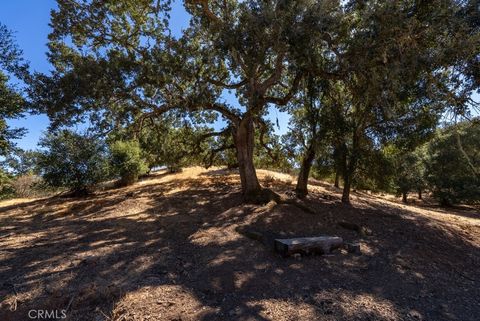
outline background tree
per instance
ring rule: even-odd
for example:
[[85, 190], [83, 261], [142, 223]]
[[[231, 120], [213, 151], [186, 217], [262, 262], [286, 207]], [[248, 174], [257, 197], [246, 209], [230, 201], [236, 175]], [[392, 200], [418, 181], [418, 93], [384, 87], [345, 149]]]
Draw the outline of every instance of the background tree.
[[[459, 35], [462, 31], [458, 14], [463, 8], [460, 3], [436, 1], [428, 3], [413, 3], [406, 1], [393, 2], [349, 2], [345, 8], [345, 30], [355, 30], [359, 32], [348, 32], [338, 39], [345, 39], [338, 44], [333, 40], [329, 42], [332, 50], [340, 45], [338, 53], [340, 70], [344, 71], [341, 80], [350, 100], [343, 106], [345, 121], [349, 129], [347, 136], [341, 144], [346, 147], [346, 154], [343, 158], [343, 169], [344, 187], [342, 200], [348, 203], [350, 188], [354, 180], [357, 167], [365, 158], [364, 154], [371, 148], [379, 150], [379, 142], [392, 135], [392, 123], [397, 132], [404, 130], [411, 119], [410, 114], [441, 115], [448, 102], [437, 95], [442, 81], [442, 73], [466, 57], [451, 53], [459, 44], [451, 40], [452, 34]], [[443, 105], [435, 102], [442, 101]]]
[[326, 122], [328, 107], [324, 106], [329, 103], [322, 92], [321, 86], [317, 83], [313, 77], [308, 77], [302, 81], [302, 88], [300, 95], [290, 104], [293, 105], [289, 126], [289, 132], [284, 138], [288, 145], [291, 152], [297, 155], [297, 161], [300, 167], [295, 191], [298, 197], [303, 198], [308, 194], [307, 186], [311, 168], [320, 148], [324, 148], [328, 124]]
[[426, 188], [425, 175], [425, 164], [424, 156], [425, 148], [421, 146], [412, 151], [406, 151], [391, 145], [384, 149], [384, 153], [389, 154], [387, 156], [390, 160], [389, 164], [392, 166], [393, 172], [391, 176], [392, 180], [393, 186], [384, 190], [388, 192], [396, 192], [397, 194], [402, 196], [402, 202], [407, 203], [407, 197], [409, 192], [414, 191], [418, 193], [419, 200], [422, 198], [422, 191]]
[[2, 163], [3, 167], [8, 167], [9, 171], [15, 175], [32, 174], [38, 174], [37, 159], [39, 155], [37, 151], [31, 150], [24, 150], [20, 148], [13, 148]]
[[15, 195], [15, 190], [13, 186], [12, 185], [13, 178], [11, 174], [9, 174], [4, 168], [0, 169], [0, 199], [4, 199], [12, 197]]
[[10, 152], [5, 156], [5, 160], [1, 163], [0, 168], [10, 176], [8, 183], [10, 192], [13, 190], [14, 194], [10, 193], [10, 197], [31, 197], [42, 194], [44, 195], [47, 190], [43, 184], [43, 182], [39, 176], [38, 168], [37, 164], [38, 160], [38, 152], [30, 150], [23, 150], [19, 148], [11, 148]]
[[218, 134], [206, 126], [193, 123], [175, 114], [170, 115], [164, 114], [161, 118], [151, 119], [151, 121], [144, 125], [139, 134], [139, 139], [143, 154], [146, 159], [150, 169], [157, 167], [166, 166], [170, 172], [175, 172], [181, 170], [183, 166], [204, 165], [212, 165], [207, 159], [213, 158], [217, 150], [213, 145], [215, 136]]
[[[473, 203], [480, 201], [480, 139], [480, 121], [476, 119], [472, 122], [462, 122], [458, 124], [450, 126], [440, 131], [437, 135], [428, 145], [426, 168], [426, 178], [433, 196], [439, 200], [442, 205], [451, 205], [462, 201]], [[461, 148], [458, 142], [458, 137], [461, 141]]]
[[267, 132], [260, 128], [256, 138], [255, 145], [259, 147], [255, 149], [254, 158], [254, 164], [256, 168], [268, 169], [285, 173], [290, 173], [292, 170], [292, 165], [288, 157], [286, 149], [281, 143], [281, 137], [273, 133], [273, 129], [269, 128]]
[[38, 165], [41, 176], [47, 184], [53, 187], [67, 188], [74, 196], [81, 196], [91, 193], [96, 185], [109, 177], [107, 151], [106, 144], [91, 134], [86, 133], [82, 134], [65, 129], [57, 132], [49, 133], [41, 139], [39, 145], [44, 149], [40, 151], [38, 159]]
[[10, 76], [15, 76], [22, 79], [27, 73], [28, 65], [22, 60], [22, 52], [15, 44], [12, 33], [5, 26], [0, 23], [0, 156], [6, 156], [13, 146], [12, 140], [22, 136], [25, 130], [20, 128], [10, 128], [7, 124], [6, 119], [11, 118], [19, 117], [25, 109], [25, 102], [21, 92], [18, 88], [9, 83]]

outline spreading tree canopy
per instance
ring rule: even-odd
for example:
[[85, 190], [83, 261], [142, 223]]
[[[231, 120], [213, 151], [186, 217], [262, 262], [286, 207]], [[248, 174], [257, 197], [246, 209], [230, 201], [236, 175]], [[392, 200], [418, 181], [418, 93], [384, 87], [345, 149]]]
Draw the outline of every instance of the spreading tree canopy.
[[[370, 162], [369, 158], [377, 154], [382, 144], [389, 140], [399, 140], [412, 141], [411, 136], [416, 135], [421, 137], [434, 129], [441, 115], [447, 110], [457, 114], [467, 114], [475, 84], [475, 63], [478, 59], [479, 37], [478, 26], [470, 21], [475, 14], [466, 9], [472, 9], [472, 2], [440, 1], [348, 1], [343, 4], [337, 3], [331, 14], [335, 18], [329, 29], [323, 28], [312, 28], [306, 39], [315, 39], [319, 42], [309, 42], [310, 54], [299, 59], [308, 69], [308, 78], [315, 77], [321, 82], [327, 81], [331, 84], [320, 89], [314, 100], [319, 101], [322, 95], [328, 98], [327, 105], [334, 106], [323, 123], [324, 130], [317, 130], [319, 118], [316, 126], [310, 126], [312, 116], [320, 111], [305, 113], [305, 117], [298, 121], [306, 123], [303, 127], [312, 140], [306, 145], [297, 188], [301, 195], [306, 193], [306, 179], [310, 165], [314, 158], [314, 142], [319, 140], [325, 131], [333, 133], [331, 142], [336, 161], [344, 179], [343, 201], [348, 203], [350, 188], [357, 169], [362, 162]], [[322, 17], [320, 13], [312, 20], [321, 25]], [[325, 109], [325, 102], [317, 105], [316, 109]]]
[[[53, 126], [68, 124], [88, 118], [104, 131], [133, 127], [140, 136], [143, 126], [151, 120], [161, 119], [167, 111], [196, 122], [210, 123], [219, 115], [226, 122], [225, 128], [217, 132], [210, 131], [207, 137], [220, 136], [223, 144], [216, 149], [234, 148], [244, 196], [248, 200], [265, 200], [271, 193], [263, 193], [255, 172], [255, 149], [271, 128], [265, 120], [269, 105], [292, 112], [299, 107], [299, 89], [312, 80], [324, 84], [321, 94], [328, 98], [334, 117], [323, 117], [327, 123], [332, 119], [341, 124], [341, 132], [331, 129], [330, 133], [345, 183], [343, 200], [348, 201], [351, 182], [364, 151], [376, 147], [381, 140], [396, 136], [406, 128], [417, 129], [412, 120], [421, 117], [434, 122], [447, 105], [456, 113], [462, 113], [469, 102], [471, 91], [478, 87], [478, 23], [469, 9], [476, 8], [473, 1], [345, 1], [335, 0], [319, 1], [249, 0], [245, 1], [187, 0], [183, 4], [192, 17], [190, 25], [179, 38], [172, 37], [169, 27], [170, 1], [132, 0], [99, 1], [58, 0], [58, 9], [52, 13], [52, 32], [49, 37], [49, 58], [55, 69], [50, 75], [37, 74], [32, 82], [30, 94], [36, 106], [51, 117]], [[234, 107], [222, 98], [225, 90], [234, 91], [240, 106]], [[310, 138], [318, 141], [317, 134], [326, 132], [318, 130]], [[309, 153], [306, 165], [314, 158]], [[341, 101], [334, 101], [340, 91]], [[301, 177], [309, 177], [306, 169]]]
[[[108, 126], [134, 122], [141, 126], [145, 120], [173, 109], [186, 113], [211, 111], [222, 116], [228, 123], [228, 130], [220, 133], [232, 136], [240, 173], [243, 192], [247, 199], [256, 199], [261, 193], [253, 162], [255, 128], [264, 128], [261, 123], [268, 104], [285, 105], [295, 93], [301, 74], [292, 57], [293, 49], [308, 29], [301, 18], [311, 2], [259, 1], [186, 1], [185, 6], [193, 16], [191, 25], [178, 40], [171, 36], [168, 27], [169, 2], [149, 1], [60, 1], [51, 21], [53, 29], [49, 44], [49, 57], [56, 70], [50, 75], [37, 75], [32, 95], [34, 101], [57, 123], [77, 121], [87, 116]], [[223, 101], [221, 95], [224, 89], [234, 89], [242, 108], [234, 108]]]

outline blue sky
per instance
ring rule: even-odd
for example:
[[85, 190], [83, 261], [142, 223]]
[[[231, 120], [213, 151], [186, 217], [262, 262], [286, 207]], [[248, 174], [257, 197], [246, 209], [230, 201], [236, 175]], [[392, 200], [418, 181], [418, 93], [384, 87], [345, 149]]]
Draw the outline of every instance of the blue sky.
[[[29, 61], [32, 69], [36, 71], [44, 72], [48, 72], [51, 67], [47, 60], [46, 53], [48, 49], [46, 45], [51, 28], [49, 27], [50, 15], [51, 10], [56, 8], [56, 0], [5, 0], [0, 2], [0, 22], [4, 24], [14, 32], [17, 43], [24, 53], [24, 58]], [[16, 141], [18, 147], [25, 149], [35, 149], [38, 141], [43, 131], [45, 131], [49, 123], [48, 117], [44, 115], [25, 115], [25, 118], [8, 120], [8, 124], [13, 127], [25, 127], [29, 132], [22, 138]], [[174, 35], [177, 36], [181, 34], [181, 29], [189, 25], [189, 14], [183, 9], [182, 1], [176, 0], [173, 5], [171, 16], [171, 28]], [[278, 117], [280, 125], [280, 129], [276, 129], [277, 134], [282, 134], [286, 132], [288, 121], [288, 115], [284, 113], [278, 112], [272, 108], [269, 117], [274, 121]], [[233, 105], [237, 104], [235, 96], [226, 92], [224, 96], [227, 102]], [[213, 125], [217, 128], [224, 125], [220, 121]]]
[[[17, 43], [24, 52], [24, 56], [26, 60], [30, 61], [32, 68], [39, 71], [47, 72], [50, 66], [46, 58], [46, 53], [47, 49], [46, 44], [48, 34], [50, 30], [48, 25], [50, 14], [50, 10], [56, 6], [55, 0], [44, 0], [40, 1], [30, 0], [15, 0], [13, 1], [2, 1], [0, 5], [0, 22], [6, 25], [10, 30], [14, 31]], [[8, 121], [9, 125], [16, 127], [24, 127], [28, 129], [28, 133], [21, 139], [17, 141], [18, 146], [27, 149], [34, 149], [41, 134], [41, 133], [48, 125], [48, 118], [45, 116], [27, 116], [22, 119]]]

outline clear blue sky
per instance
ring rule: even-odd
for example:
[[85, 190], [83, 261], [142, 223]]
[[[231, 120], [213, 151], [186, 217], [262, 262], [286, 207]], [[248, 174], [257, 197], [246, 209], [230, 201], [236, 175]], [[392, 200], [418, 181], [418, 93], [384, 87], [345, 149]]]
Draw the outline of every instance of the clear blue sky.
[[[15, 33], [17, 43], [24, 52], [24, 58], [29, 61], [32, 69], [38, 71], [46, 73], [51, 69], [46, 57], [47, 47], [47, 38], [51, 29], [48, 24], [50, 19], [50, 11], [56, 8], [56, 1], [52, 0], [4, 0], [0, 2], [0, 22], [4, 24]], [[35, 149], [38, 141], [42, 133], [47, 127], [49, 123], [48, 117], [44, 115], [35, 116], [27, 115], [21, 119], [8, 120], [8, 124], [13, 127], [22, 127], [27, 128], [28, 132], [23, 138], [16, 141], [17, 145], [24, 149]], [[175, 0], [171, 14], [171, 28], [174, 35], [176, 36], [180, 35], [182, 28], [188, 26], [189, 20], [189, 16], [184, 9], [181, 0]], [[276, 130], [278, 134], [286, 133], [288, 121], [288, 114], [277, 112], [272, 108], [269, 116], [274, 122], [278, 115], [280, 126], [280, 130]], [[224, 96], [228, 103], [235, 105], [237, 102], [233, 94], [225, 94]], [[223, 123], [217, 122], [214, 127], [222, 127]]]
[[[26, 60], [30, 61], [31, 65], [34, 70], [45, 72], [49, 71], [49, 64], [46, 58], [46, 54], [47, 49], [46, 44], [48, 34], [50, 30], [48, 25], [51, 9], [55, 8], [56, 4], [53, 0], [16, 0], [12, 1], [2, 1], [0, 5], [0, 22], [4, 24], [11, 30], [15, 32], [17, 42], [24, 52], [24, 56]], [[34, 149], [41, 134], [41, 133], [48, 125], [48, 118], [45, 116], [26, 116], [25, 118], [17, 120], [9, 120], [8, 124], [14, 127], [24, 127], [28, 129], [28, 133], [25, 137], [18, 141], [18, 146], [27, 149]]]

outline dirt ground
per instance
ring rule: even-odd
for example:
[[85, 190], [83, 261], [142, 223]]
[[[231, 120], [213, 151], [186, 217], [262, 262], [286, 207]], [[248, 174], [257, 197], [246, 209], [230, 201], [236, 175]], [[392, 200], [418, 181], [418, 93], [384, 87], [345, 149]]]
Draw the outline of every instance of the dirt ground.
[[[353, 193], [352, 207], [340, 204], [340, 191], [322, 182], [312, 181], [312, 193], [304, 202], [317, 213], [312, 215], [292, 205], [258, 206], [242, 204], [238, 175], [233, 170], [190, 168], [179, 174], [157, 173], [131, 187], [106, 190], [84, 199], [56, 198], [0, 202], [0, 320], [29, 320], [28, 313], [32, 310], [66, 310], [66, 320], [96, 321], [107, 320], [259, 320], [264, 321], [309, 320], [434, 320], [480, 321], [480, 212], [473, 208], [443, 209], [423, 203], [405, 206], [393, 198], [363, 193]], [[342, 250], [328, 256], [308, 256], [284, 258], [274, 252], [269, 244], [250, 239], [239, 231], [255, 230], [269, 237], [336, 235], [361, 244], [362, 255], [349, 254]], [[259, 170], [262, 183], [281, 193], [288, 193], [294, 186], [290, 176]], [[337, 221], [347, 221], [364, 227], [365, 235], [338, 226]]]

